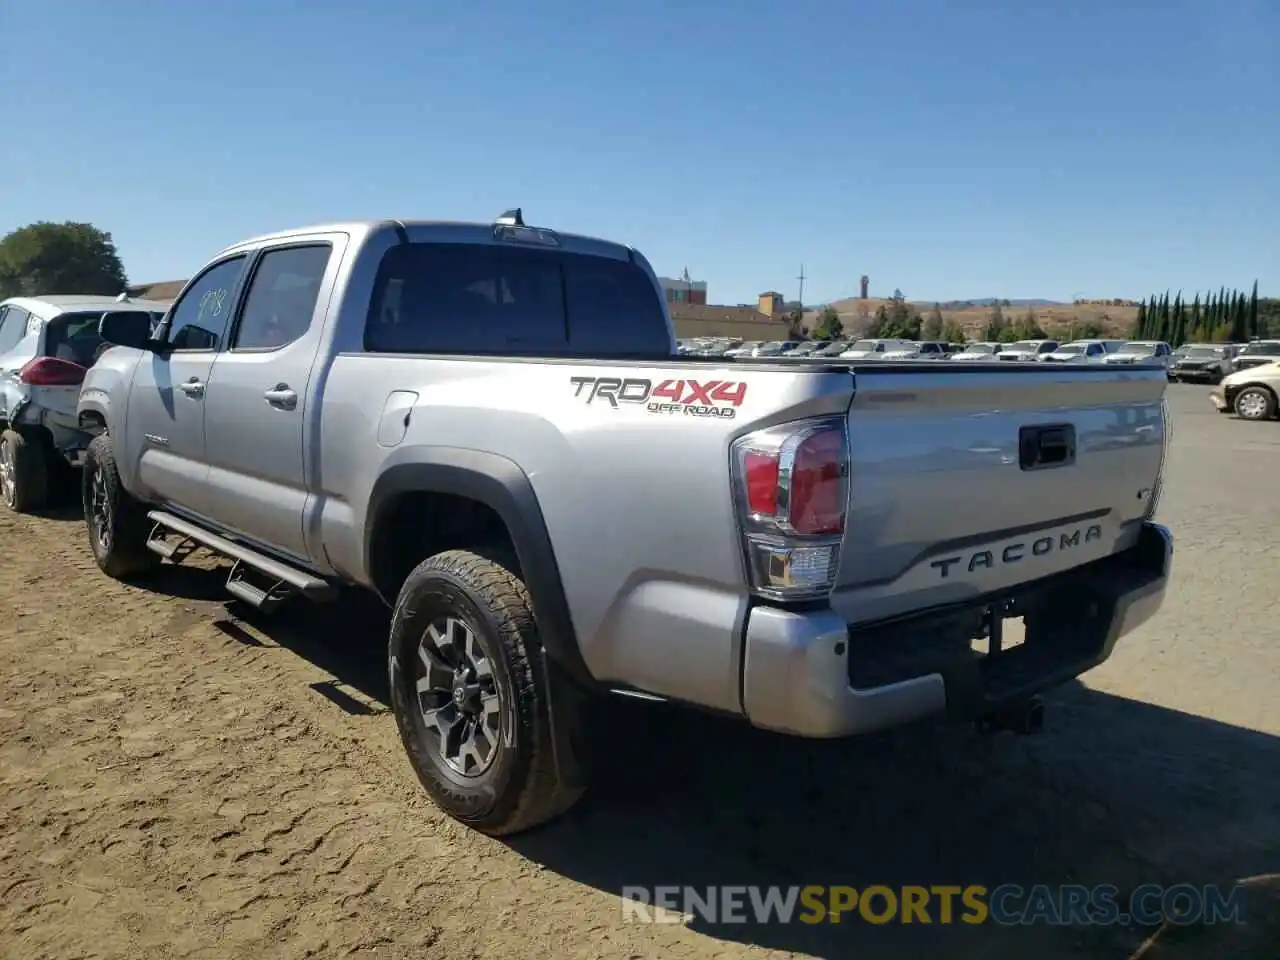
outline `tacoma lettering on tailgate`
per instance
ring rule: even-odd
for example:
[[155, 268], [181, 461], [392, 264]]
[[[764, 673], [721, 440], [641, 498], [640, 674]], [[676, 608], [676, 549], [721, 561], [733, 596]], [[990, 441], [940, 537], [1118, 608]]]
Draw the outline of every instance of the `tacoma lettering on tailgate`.
[[1046, 535], [1031, 541], [1010, 543], [999, 549], [985, 549], [938, 559], [931, 562], [930, 567], [938, 570], [941, 578], [948, 578], [953, 568], [959, 565], [969, 573], [1020, 562], [1029, 557], [1041, 557], [1054, 552], [1062, 552], [1102, 538], [1102, 529], [1100, 525], [1091, 525], [1053, 536]]
[[622, 404], [644, 404], [648, 413], [733, 419], [745, 398], [748, 384], [739, 381], [667, 379], [655, 385], [651, 379], [606, 377], [572, 376], [569, 381], [574, 387], [574, 395], [589, 404], [601, 401], [616, 409]]

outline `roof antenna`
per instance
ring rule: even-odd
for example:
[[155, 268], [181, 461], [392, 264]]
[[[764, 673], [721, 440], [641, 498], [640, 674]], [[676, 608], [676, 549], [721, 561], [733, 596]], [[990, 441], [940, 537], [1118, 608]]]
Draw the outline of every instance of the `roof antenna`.
[[497, 220], [496, 223], [501, 225], [518, 226], [525, 226], [522, 215], [522, 208], [516, 208], [505, 211]]

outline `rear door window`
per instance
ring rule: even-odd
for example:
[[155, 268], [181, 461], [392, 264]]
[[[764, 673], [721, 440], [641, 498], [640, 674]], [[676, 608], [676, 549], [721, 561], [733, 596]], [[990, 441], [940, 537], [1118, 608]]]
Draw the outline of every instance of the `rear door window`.
[[21, 308], [12, 305], [4, 308], [3, 315], [0, 319], [0, 354], [6, 353], [14, 349], [25, 335], [28, 312]]
[[601, 257], [483, 244], [404, 244], [387, 251], [379, 270], [366, 327], [365, 348], [374, 352], [536, 355], [576, 353], [602, 356], [658, 352], [665, 357], [670, 351], [661, 301], [646, 273], [633, 264]]

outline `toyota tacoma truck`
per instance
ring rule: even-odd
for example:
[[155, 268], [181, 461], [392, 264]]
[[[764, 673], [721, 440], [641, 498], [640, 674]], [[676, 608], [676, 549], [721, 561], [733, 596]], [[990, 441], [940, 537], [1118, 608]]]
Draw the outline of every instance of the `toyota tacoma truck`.
[[[139, 315], [117, 310], [100, 323], [110, 348], [87, 375], [77, 410], [84, 428], [95, 432], [83, 468], [83, 511], [94, 556], [108, 576], [132, 579], [202, 548], [227, 558], [229, 594], [264, 611], [297, 596], [325, 602], [349, 586], [374, 591], [393, 610], [387, 646], [391, 706], [411, 765], [436, 804], [460, 821], [495, 836], [525, 829], [567, 810], [587, 786], [583, 706], [602, 693], [684, 703], [796, 736], [832, 739], [944, 714], [970, 721], [1018, 713], [1040, 692], [1089, 670], [1161, 605], [1171, 564], [1171, 534], [1155, 522], [1167, 437], [1163, 369], [1146, 366], [805, 362], [676, 356], [673, 325], [650, 263], [631, 247], [530, 225], [514, 210], [491, 223], [363, 222], [289, 231], [242, 242], [219, 253], [188, 282], [154, 333]], [[1021, 619], [1021, 642], [1003, 627]]]

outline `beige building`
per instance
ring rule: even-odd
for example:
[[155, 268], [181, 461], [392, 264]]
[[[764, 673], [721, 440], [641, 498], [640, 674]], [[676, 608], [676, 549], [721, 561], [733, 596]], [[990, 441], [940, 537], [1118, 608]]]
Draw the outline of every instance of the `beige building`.
[[786, 311], [786, 302], [783, 295], [775, 291], [766, 291], [758, 296], [758, 312], [767, 316], [775, 316]]

